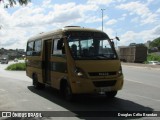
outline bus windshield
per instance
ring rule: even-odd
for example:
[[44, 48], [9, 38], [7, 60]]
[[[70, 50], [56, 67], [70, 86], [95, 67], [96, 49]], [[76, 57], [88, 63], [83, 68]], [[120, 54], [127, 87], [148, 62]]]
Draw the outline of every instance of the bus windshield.
[[[68, 37], [68, 45], [69, 45], [72, 57], [77, 60], [110, 60], [117, 59], [117, 55], [114, 49], [111, 45], [109, 41], [109, 39], [107, 35], [105, 37], [103, 33], [89, 33], [91, 34], [80, 35], [76, 34], [76, 36], [70, 35]], [[99, 35], [96, 35], [97, 34]], [[101, 34], [103, 35], [100, 35]]]

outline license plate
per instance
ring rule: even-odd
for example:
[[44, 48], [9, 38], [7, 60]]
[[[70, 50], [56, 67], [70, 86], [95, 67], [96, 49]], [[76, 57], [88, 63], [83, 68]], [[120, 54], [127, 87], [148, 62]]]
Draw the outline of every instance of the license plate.
[[111, 87], [100, 87], [99, 90], [101, 92], [106, 92], [111, 91]]

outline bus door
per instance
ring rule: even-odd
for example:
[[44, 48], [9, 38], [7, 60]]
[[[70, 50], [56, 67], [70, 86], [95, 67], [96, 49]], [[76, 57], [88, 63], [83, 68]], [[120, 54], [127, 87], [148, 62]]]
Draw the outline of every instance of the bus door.
[[51, 61], [50, 63], [51, 57], [51, 48], [52, 40], [46, 40], [44, 44], [45, 46], [44, 45], [45, 52], [44, 50], [45, 54], [45, 58], [44, 65], [45, 73], [44, 71], [45, 75], [45, 81], [44, 79], [45, 83], [51, 84]]

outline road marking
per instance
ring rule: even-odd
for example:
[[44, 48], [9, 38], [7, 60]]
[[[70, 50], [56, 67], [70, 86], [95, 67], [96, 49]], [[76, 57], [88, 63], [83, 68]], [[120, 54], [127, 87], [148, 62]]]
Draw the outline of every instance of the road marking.
[[[146, 84], [138, 81], [128, 79], [124, 79], [131, 82], [133, 82], [142, 84]], [[148, 85], [147, 83], [146, 85]]]
[[141, 82], [135, 80], [125, 79], [127, 81], [133, 82], [146, 85], [148, 86], [157, 87], [155, 88], [160, 88], [159, 86], [152, 85]]
[[0, 91], [5, 92], [7, 90], [1, 89], [0, 90]]
[[48, 110], [52, 110], [52, 108], [47, 108]]

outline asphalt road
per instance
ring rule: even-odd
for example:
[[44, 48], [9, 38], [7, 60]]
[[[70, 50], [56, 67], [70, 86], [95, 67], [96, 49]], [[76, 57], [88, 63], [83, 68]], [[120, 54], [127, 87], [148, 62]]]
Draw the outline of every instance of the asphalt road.
[[[124, 95], [126, 94], [130, 99], [130, 101], [132, 97], [135, 103], [136, 102], [142, 105], [147, 106], [149, 107], [155, 111], [160, 111], [160, 104], [159, 106], [160, 100], [160, 68], [143, 67], [135, 66], [129, 66], [123, 65], [123, 70], [125, 78], [124, 87], [124, 89], [119, 93], [122, 93]], [[134, 99], [135, 98], [137, 99]]]
[[[103, 96], [78, 97], [75, 102], [71, 103], [66, 101], [62, 99], [58, 92], [54, 90], [49, 87], [43, 90], [36, 90], [33, 88], [31, 79], [26, 76], [24, 71], [5, 71], [4, 69], [6, 65], [0, 63], [0, 111], [71, 111], [67, 113], [72, 115], [73, 117], [64, 118], [67, 119], [91, 119], [82, 115], [84, 114], [78, 111], [137, 111], [160, 111], [160, 77], [159, 72], [160, 74], [160, 69], [156, 68], [145, 67], [133, 66], [124, 65], [122, 66], [125, 78], [124, 86], [122, 90], [118, 92], [116, 98], [112, 100], [107, 99]], [[62, 118], [59, 117], [55, 119], [64, 119], [62, 114], [65, 114], [63, 113], [54, 113], [62, 115]], [[132, 119], [125, 117], [121, 119]], [[140, 117], [136, 117], [136, 119], [143, 119]], [[149, 119], [156, 119], [152, 118], [148, 117], [146, 118]]]

